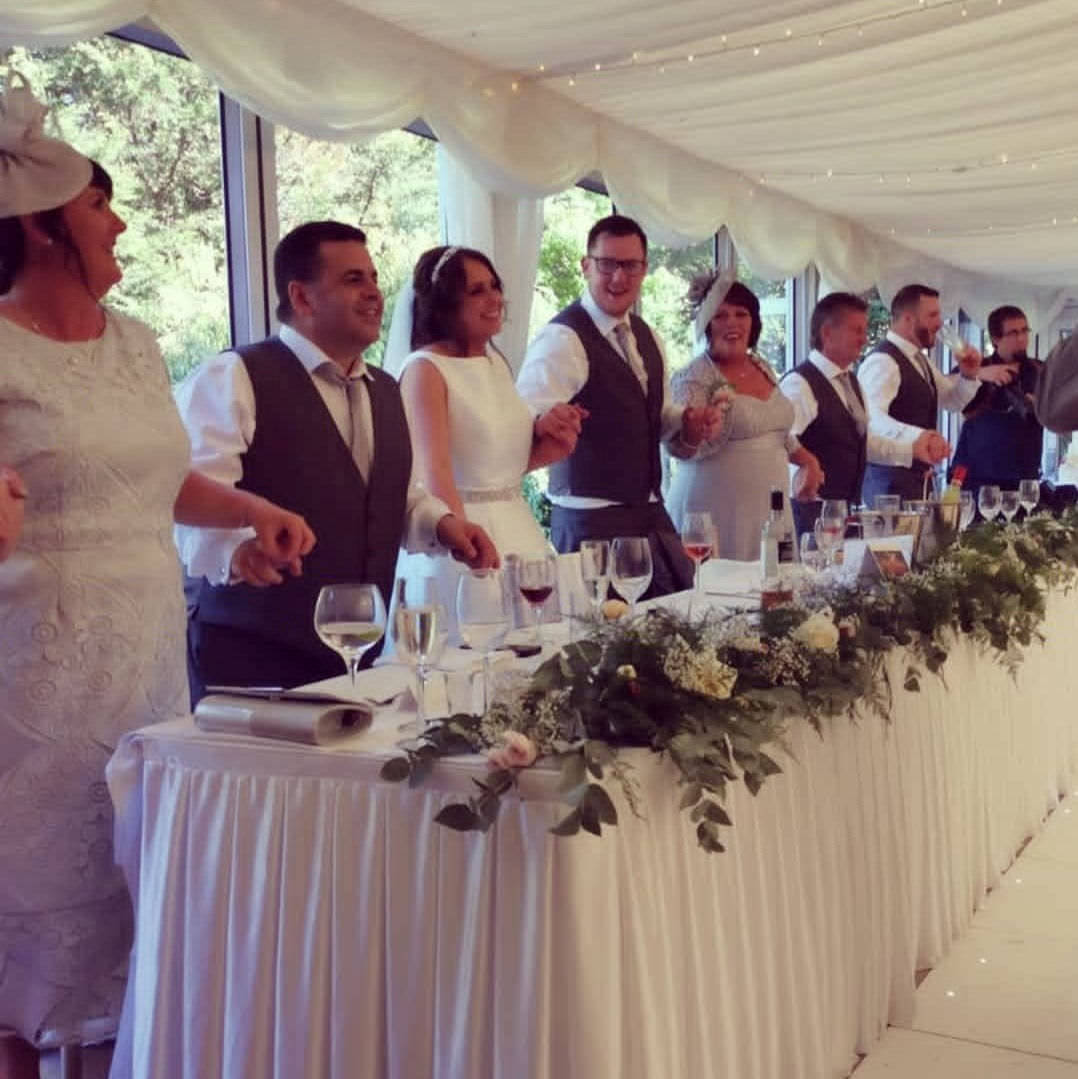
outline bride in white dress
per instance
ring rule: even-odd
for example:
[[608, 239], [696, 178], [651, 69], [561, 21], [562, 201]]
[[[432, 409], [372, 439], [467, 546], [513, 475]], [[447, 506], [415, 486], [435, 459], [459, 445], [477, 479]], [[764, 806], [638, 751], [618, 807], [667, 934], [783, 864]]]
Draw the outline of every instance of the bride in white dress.
[[[413, 281], [411, 320], [410, 353], [402, 360], [386, 364], [399, 378], [412, 437], [416, 474], [431, 492], [445, 501], [452, 512], [485, 528], [501, 556], [546, 553], [548, 544], [520, 491], [524, 473], [564, 458], [574, 449], [584, 414], [577, 406], [560, 404], [535, 420], [516, 390], [509, 364], [490, 341], [501, 330], [505, 306], [501, 280], [489, 259], [479, 251], [458, 247], [437, 247], [423, 254], [416, 265]], [[437, 578], [439, 596], [452, 617], [456, 581], [462, 569], [445, 555], [401, 554], [397, 576]], [[399, 324], [391, 336], [401, 337]], [[400, 303], [395, 318], [402, 318]]]

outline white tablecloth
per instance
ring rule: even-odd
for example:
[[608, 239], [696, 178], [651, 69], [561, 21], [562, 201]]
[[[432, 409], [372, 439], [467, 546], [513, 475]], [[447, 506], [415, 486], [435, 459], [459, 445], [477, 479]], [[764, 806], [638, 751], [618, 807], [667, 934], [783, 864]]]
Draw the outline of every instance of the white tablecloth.
[[355, 1079], [668, 1079], [727, 1075], [736, 1079], [822, 1079], [844, 1075], [890, 1021], [910, 1018], [915, 970], [935, 964], [1028, 836], [1078, 776], [1077, 599], [1058, 596], [1051, 603], [1046, 647], [1033, 646], [1016, 682], [966, 641], [955, 642], [944, 684], [926, 675], [920, 695], [902, 692], [903, 657], [889, 665], [896, 696], [893, 726], [871, 716], [835, 722], [823, 740], [804, 724], [791, 737], [794, 760], [753, 799], [743, 788], [733, 791], [727, 854], [699, 851], [687, 815], [679, 812], [669, 766], [643, 750], [632, 752], [647, 817], [637, 820], [619, 798], [620, 823], [601, 837], [552, 838], [546, 829], [563, 814], [549, 773], [524, 774], [524, 800], [508, 799], [491, 834], [458, 834], [432, 823], [432, 816], [483, 767], [476, 759], [445, 761], [419, 790], [383, 783], [376, 776], [394, 735], [385, 725], [340, 748], [322, 749], [201, 733], [189, 721], [146, 729], [125, 740], [111, 766], [121, 854], [137, 903], [137, 936], [128, 1001], [113, 1076], [146, 1079]]

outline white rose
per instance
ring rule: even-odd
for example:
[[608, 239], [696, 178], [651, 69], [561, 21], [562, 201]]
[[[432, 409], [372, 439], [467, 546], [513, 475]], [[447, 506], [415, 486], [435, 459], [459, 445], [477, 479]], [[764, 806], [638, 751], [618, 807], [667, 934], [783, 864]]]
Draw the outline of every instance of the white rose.
[[792, 633], [792, 637], [800, 643], [811, 649], [831, 653], [837, 649], [840, 634], [838, 628], [829, 614], [822, 612], [816, 612], [799, 625]]
[[620, 665], [616, 670], [616, 675], [621, 678], [628, 680], [632, 680], [637, 678], [637, 673], [635, 667], [629, 663], [624, 665]]

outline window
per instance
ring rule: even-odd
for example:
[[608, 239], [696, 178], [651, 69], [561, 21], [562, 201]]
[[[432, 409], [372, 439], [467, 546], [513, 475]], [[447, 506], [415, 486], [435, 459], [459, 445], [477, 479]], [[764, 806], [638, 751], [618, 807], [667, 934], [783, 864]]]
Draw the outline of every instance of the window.
[[659, 333], [666, 347], [668, 372], [673, 372], [685, 366], [696, 354], [691, 314], [687, 299], [689, 285], [696, 274], [711, 270], [715, 264], [715, 241], [712, 237], [692, 246], [676, 249], [655, 244], [649, 245], [649, 270], [642, 287], [641, 298], [642, 315]]
[[738, 279], [754, 292], [760, 303], [762, 331], [755, 350], [767, 360], [777, 374], [782, 374], [797, 362], [790, 354], [792, 343], [792, 303], [793, 291], [790, 280], [769, 281], [754, 274], [745, 262], [738, 259]]
[[27, 76], [39, 97], [52, 106], [64, 137], [105, 167], [114, 180], [114, 207], [129, 225], [117, 248], [125, 276], [107, 297], [110, 305], [149, 324], [156, 332], [173, 380], [181, 377], [202, 358], [229, 346], [228, 292], [222, 192], [218, 94], [195, 65], [182, 59], [135, 44], [105, 37], [61, 49], [40, 50], [12, 49], [10, 65]]
[[411, 275], [421, 253], [441, 243], [438, 191], [434, 141], [406, 131], [390, 131], [362, 144], [346, 144], [314, 140], [279, 126], [276, 131], [278, 213], [280, 236], [306, 221], [333, 219], [361, 227], [368, 236], [368, 247], [386, 300], [382, 337], [365, 351], [365, 360], [380, 365], [397, 292]]

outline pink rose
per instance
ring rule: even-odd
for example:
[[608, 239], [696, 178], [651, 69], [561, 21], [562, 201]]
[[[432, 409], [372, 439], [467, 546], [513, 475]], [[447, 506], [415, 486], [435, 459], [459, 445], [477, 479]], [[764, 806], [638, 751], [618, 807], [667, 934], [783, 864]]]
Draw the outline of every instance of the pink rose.
[[538, 754], [535, 744], [523, 733], [516, 731], [505, 731], [500, 734], [502, 745], [489, 749], [487, 755], [488, 763], [495, 768], [524, 768], [534, 763]]

